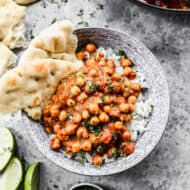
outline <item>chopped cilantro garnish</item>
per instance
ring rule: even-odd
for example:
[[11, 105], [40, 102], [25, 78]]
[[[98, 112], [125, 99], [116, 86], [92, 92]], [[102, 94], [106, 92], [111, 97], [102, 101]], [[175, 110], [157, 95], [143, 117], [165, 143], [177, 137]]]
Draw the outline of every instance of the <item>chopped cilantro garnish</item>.
[[70, 113], [67, 113], [67, 119], [71, 119], [69, 120], [73, 119], [73, 117]]
[[129, 88], [127, 86], [125, 89], [126, 94], [127, 93], [129, 92]]
[[96, 136], [98, 136], [100, 133], [102, 129], [102, 126], [101, 125], [95, 126], [91, 125], [89, 120], [85, 120], [84, 124], [89, 130], [91, 132]]
[[111, 90], [115, 87], [114, 86], [112, 83], [109, 83], [108, 86]]
[[101, 153], [103, 149], [102, 145], [98, 145], [96, 148], [96, 152], [100, 153], [100, 151]]
[[104, 96], [106, 95], [102, 96], [101, 101], [104, 105], [105, 101], [106, 96]]
[[94, 81], [87, 81], [87, 85], [90, 89], [92, 93], [93, 92], [97, 91], [98, 85], [99, 84], [92, 82]]
[[126, 51], [120, 50], [118, 52], [119, 57], [120, 56], [122, 56], [127, 57], [126, 53], [124, 52]]
[[77, 155], [76, 159], [82, 164], [83, 164], [87, 161], [86, 160], [85, 152], [81, 151], [83, 152], [79, 152]]

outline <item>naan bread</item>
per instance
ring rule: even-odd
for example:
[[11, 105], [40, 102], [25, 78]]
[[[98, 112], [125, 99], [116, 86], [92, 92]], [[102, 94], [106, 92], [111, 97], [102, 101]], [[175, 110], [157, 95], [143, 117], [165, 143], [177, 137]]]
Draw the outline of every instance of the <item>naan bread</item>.
[[25, 40], [26, 42], [24, 35], [24, 26], [23, 22], [25, 17], [25, 7], [17, 5], [13, 0], [0, 0], [0, 41], [4, 43], [5, 45], [11, 49], [22, 47], [26, 46], [25, 45]]
[[78, 64], [76, 65], [71, 62], [58, 60], [48, 59], [39, 59], [34, 61], [29, 64], [24, 64], [17, 67], [9, 71], [1, 78], [0, 83], [1, 90], [0, 91], [0, 112], [8, 113], [11, 112], [15, 112], [23, 108], [28, 114], [30, 116], [34, 119], [41, 119], [42, 108], [47, 104], [54, 93], [56, 89], [59, 82], [67, 75], [72, 72], [77, 70], [82, 65]]
[[35, 59], [42, 58], [48, 58], [59, 59], [63, 60], [76, 61], [75, 52], [75, 51], [77, 47], [77, 38], [73, 33], [73, 26], [71, 22], [67, 20], [63, 20], [65, 21], [60, 21], [50, 26], [39, 34], [39, 36], [38, 36], [32, 40], [29, 46], [28, 50], [26, 50], [20, 60], [19, 64], [25, 63]]
[[15, 2], [21, 5], [26, 5], [34, 2], [38, 0], [14, 0]]
[[0, 41], [0, 78], [9, 68], [13, 67], [16, 62], [16, 55], [11, 51], [2, 43]]
[[49, 101], [56, 90], [58, 84], [64, 77], [73, 72], [78, 70], [82, 66], [82, 62], [78, 61], [75, 56], [75, 51], [77, 42], [77, 38], [72, 33], [73, 29], [72, 24], [68, 21], [63, 21], [55, 24], [51, 26], [32, 41], [28, 49], [24, 53], [17, 67], [7, 72], [0, 80], [0, 112], [8, 113], [9, 112], [15, 112], [23, 108], [33, 119], [38, 120], [41, 118], [42, 111], [44, 107]]

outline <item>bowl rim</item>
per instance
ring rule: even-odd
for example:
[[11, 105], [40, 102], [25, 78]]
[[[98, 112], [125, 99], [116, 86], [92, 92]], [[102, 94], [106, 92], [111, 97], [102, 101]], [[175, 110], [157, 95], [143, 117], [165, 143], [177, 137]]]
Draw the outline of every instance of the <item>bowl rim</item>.
[[85, 186], [89, 186], [97, 188], [97, 190], [105, 190], [103, 188], [96, 184], [91, 183], [87, 182], [82, 182], [84, 183], [78, 183], [72, 186], [72, 188], [71, 186], [69, 190], [75, 190], [75, 188]]
[[[167, 103], [168, 103], [166, 108], [167, 112], [165, 114], [162, 131], [161, 129], [160, 131], [159, 138], [156, 139], [156, 141], [154, 141], [154, 146], [151, 146], [151, 147], [141, 158], [137, 159], [127, 168], [120, 168], [120, 170], [115, 170], [108, 173], [105, 172], [103, 173], [94, 174], [89, 172], [87, 173], [82, 173], [78, 171], [69, 169], [64, 167], [63, 167], [56, 162], [53, 162], [49, 157], [45, 157], [49, 160], [55, 164], [59, 167], [71, 172], [82, 175], [87, 176], [103, 176], [112, 175], [123, 172], [135, 166], [144, 160], [156, 147], [160, 141], [166, 128], [167, 122], [168, 122], [170, 106], [170, 95], [168, 85], [163, 69], [160, 64], [160, 63], [153, 53], [138, 39], [130, 35], [131, 40], [135, 42], [136, 42], [140, 43], [141, 47], [143, 47], [150, 55], [151, 53], [152, 58], [156, 60], [157, 63], [156, 63], [159, 67], [160, 71], [162, 74], [162, 78], [164, 79], [165, 83], [165, 87]], [[111, 28], [99, 27], [82, 27], [74, 30], [74, 34], [79, 31], [84, 30], [104, 30], [117, 33], [124, 36], [128, 36], [126, 34], [130, 34], [127, 32], [125, 33], [116, 29]], [[42, 153], [42, 154], [46, 156], [46, 155], [42, 149], [38, 147], [38, 148]], [[29, 131], [31, 131], [31, 126], [30, 128], [27, 124]], [[37, 145], [35, 146], [38, 146], [36, 142], [33, 143]], [[32, 138], [31, 136], [30, 138]]]

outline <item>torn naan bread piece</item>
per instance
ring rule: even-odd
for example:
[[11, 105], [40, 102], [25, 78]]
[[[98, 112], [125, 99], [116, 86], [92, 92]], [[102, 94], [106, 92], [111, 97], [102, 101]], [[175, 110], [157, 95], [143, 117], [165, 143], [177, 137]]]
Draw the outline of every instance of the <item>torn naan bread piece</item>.
[[8, 69], [12, 68], [15, 65], [16, 61], [16, 55], [10, 50], [2, 43], [0, 41], [0, 78]]
[[78, 61], [76, 58], [75, 53], [77, 46], [77, 38], [73, 33], [73, 25], [70, 21], [66, 20], [62, 21], [59, 21], [50, 26], [39, 34], [39, 35], [32, 40], [30, 44], [28, 49], [25, 51], [20, 60], [19, 63], [20, 64], [31, 61], [32, 60], [42, 58], [50, 58], [63, 60], [74, 61]]
[[35, 2], [38, 0], [14, 0], [17, 4], [23, 5], [27, 5]]
[[26, 8], [22, 6], [17, 5], [13, 0], [0, 0], [0, 41], [4, 43], [8, 48], [12, 49], [17, 48], [24, 47], [25, 45], [26, 40], [24, 36], [24, 24], [25, 12]]
[[59, 82], [66, 76], [71, 73], [79, 69], [83, 64], [76, 64], [71, 62], [58, 60], [48, 59], [39, 59], [27, 64], [19, 65], [19, 66], [7, 72], [0, 80], [0, 88], [1, 86], [0, 95], [0, 112], [7, 113], [11, 112], [15, 112], [21, 109], [25, 110], [29, 116], [38, 121], [41, 117], [42, 111], [45, 105], [47, 105], [50, 99], [55, 92]]
[[75, 55], [75, 51], [77, 46], [77, 39], [75, 35], [73, 35], [73, 28], [72, 24], [68, 21], [62, 21], [56, 23], [45, 30], [31, 42], [28, 49], [24, 52], [21, 58], [17, 67], [11, 70], [4, 74], [0, 81], [0, 112], [8, 113], [17, 111], [21, 109], [25, 110], [29, 116], [36, 120], [40, 120], [42, 112], [44, 106], [48, 104], [51, 98], [55, 92], [60, 81], [69, 74], [76, 71], [83, 65], [81, 61], [77, 60]]

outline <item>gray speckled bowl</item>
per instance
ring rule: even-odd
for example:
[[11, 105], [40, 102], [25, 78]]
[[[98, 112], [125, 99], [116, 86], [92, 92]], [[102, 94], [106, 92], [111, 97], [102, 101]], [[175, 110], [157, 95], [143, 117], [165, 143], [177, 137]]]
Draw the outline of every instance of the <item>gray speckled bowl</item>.
[[147, 131], [141, 136], [136, 145], [135, 152], [127, 157], [121, 158], [114, 162], [103, 165], [101, 168], [96, 168], [90, 165], [83, 165], [78, 162], [68, 158], [64, 153], [52, 151], [49, 147], [49, 136], [45, 132], [43, 127], [38, 123], [31, 120], [23, 113], [23, 121], [27, 128], [27, 130], [33, 141], [42, 153], [50, 160], [59, 166], [68, 170], [79, 174], [95, 176], [108, 175], [117, 173], [128, 169], [132, 167], [142, 161], [155, 147], [158, 143], [164, 131], [167, 122], [169, 110], [169, 95], [167, 83], [165, 78], [161, 67], [158, 61], [150, 51], [140, 42], [135, 39], [130, 35], [126, 33], [125, 34], [114, 30], [102, 28], [83, 28], [75, 31], [78, 37], [79, 41], [79, 48], [85, 44], [89, 41], [95, 42], [98, 46], [109, 47], [113, 48], [116, 51], [121, 50], [125, 50], [128, 56], [135, 64], [138, 68], [139, 71], [143, 73], [146, 78], [150, 91], [150, 96], [155, 100], [155, 104], [152, 116], [150, 121], [147, 127]]

